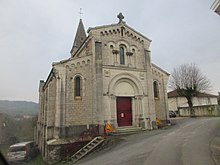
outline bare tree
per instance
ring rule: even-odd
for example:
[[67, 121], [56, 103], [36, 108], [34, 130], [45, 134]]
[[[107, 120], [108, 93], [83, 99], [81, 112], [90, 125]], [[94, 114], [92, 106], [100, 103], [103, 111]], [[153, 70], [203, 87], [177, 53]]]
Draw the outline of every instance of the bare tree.
[[199, 93], [204, 92], [211, 88], [211, 85], [209, 80], [206, 76], [202, 74], [200, 70], [197, 66], [196, 64], [183, 64], [176, 68], [175, 67], [172, 74], [171, 75], [169, 83], [169, 87], [174, 90], [177, 90], [178, 95], [186, 98], [189, 106], [190, 113], [192, 117], [195, 116], [195, 112], [193, 108], [193, 100], [192, 102], [193, 97], [196, 97]]

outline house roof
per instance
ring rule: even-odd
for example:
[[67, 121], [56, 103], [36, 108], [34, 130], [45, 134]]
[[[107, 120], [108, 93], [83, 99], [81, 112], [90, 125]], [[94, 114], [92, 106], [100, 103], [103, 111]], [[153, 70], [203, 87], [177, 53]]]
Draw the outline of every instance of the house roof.
[[[177, 90], [173, 90], [173, 91], [168, 92], [168, 98], [180, 97], [177, 92]], [[209, 94], [207, 93], [203, 93], [199, 92], [199, 94], [195, 97], [219, 97], [216, 95]]]

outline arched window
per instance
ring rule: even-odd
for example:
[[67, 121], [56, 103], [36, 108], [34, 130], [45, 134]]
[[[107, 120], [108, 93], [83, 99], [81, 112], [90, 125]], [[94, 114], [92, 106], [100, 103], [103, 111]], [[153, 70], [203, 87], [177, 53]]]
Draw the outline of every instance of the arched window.
[[158, 84], [155, 80], [153, 83], [154, 97], [155, 98], [159, 98], [159, 89]]
[[80, 76], [76, 76], [75, 79], [74, 84], [75, 82], [75, 95], [76, 97], [80, 97], [81, 95], [81, 87], [82, 89], [81, 85], [82, 87], [81, 81], [81, 77]]
[[120, 47], [120, 64], [124, 65], [125, 63], [125, 59], [124, 52], [125, 54], [124, 49], [123, 47]]

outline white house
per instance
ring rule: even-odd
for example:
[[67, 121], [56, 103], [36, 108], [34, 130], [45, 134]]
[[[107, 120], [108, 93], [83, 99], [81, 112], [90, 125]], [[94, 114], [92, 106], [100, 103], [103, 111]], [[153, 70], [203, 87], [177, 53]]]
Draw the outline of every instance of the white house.
[[[218, 115], [217, 104], [218, 106], [218, 97], [219, 96], [205, 93], [199, 93], [198, 96], [194, 97], [193, 98], [193, 106], [195, 110], [195, 115], [198, 116], [213, 116]], [[169, 92], [168, 93], [168, 103], [169, 111], [174, 111], [180, 116], [190, 116], [189, 108], [186, 98], [184, 97], [179, 96], [176, 90]]]

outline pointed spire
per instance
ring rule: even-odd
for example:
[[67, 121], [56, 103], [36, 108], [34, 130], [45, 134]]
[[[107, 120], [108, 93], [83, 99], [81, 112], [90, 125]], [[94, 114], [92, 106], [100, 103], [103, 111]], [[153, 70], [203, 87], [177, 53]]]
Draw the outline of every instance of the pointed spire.
[[81, 18], [79, 22], [79, 23], [75, 37], [72, 49], [71, 49], [70, 53], [73, 55], [78, 49], [84, 41], [86, 38], [86, 34], [82, 20]]

